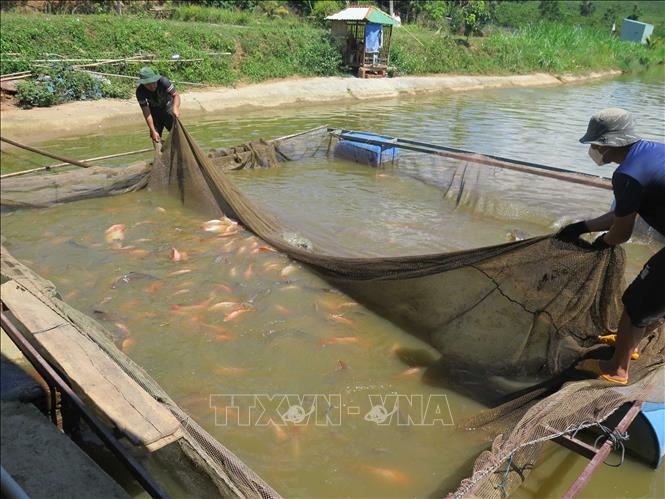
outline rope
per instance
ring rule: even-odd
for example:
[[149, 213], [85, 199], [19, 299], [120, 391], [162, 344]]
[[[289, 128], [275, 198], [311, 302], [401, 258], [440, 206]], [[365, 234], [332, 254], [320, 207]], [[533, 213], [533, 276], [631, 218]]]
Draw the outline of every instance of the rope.
[[513, 454], [511, 453], [508, 460], [507, 464], [506, 469], [501, 480], [494, 489], [500, 489], [503, 497], [508, 497], [510, 492], [506, 489], [507, 485], [507, 481], [511, 470], [513, 466]]
[[621, 449], [621, 457], [618, 464], [611, 464], [607, 462], [603, 463], [611, 467], [619, 467], [624, 463], [625, 455], [625, 447], [624, 442], [630, 439], [627, 431], [621, 432], [615, 429], [611, 429], [600, 423], [596, 424], [604, 434], [598, 436], [594, 442], [594, 448], [598, 449], [598, 445], [601, 439], [605, 438], [604, 445], [609, 439], [614, 449]]

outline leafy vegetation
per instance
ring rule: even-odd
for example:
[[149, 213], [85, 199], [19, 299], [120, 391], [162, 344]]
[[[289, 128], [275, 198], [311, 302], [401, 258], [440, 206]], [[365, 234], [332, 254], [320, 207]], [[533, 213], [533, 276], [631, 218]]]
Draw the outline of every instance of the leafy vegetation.
[[76, 71], [65, 65], [56, 65], [50, 68], [41, 71], [37, 78], [19, 84], [17, 96], [21, 106], [26, 108], [35, 107], [46, 107], [54, 104], [78, 100], [86, 100], [104, 98], [126, 98], [130, 96], [133, 88], [126, 84], [113, 83], [107, 78], [82, 72]]
[[[24, 106], [43, 106], [68, 100], [130, 95], [133, 89], [133, 80], [113, 77], [101, 78], [65, 67], [61, 59], [70, 59], [69, 65], [83, 59], [119, 59], [142, 54], [152, 68], [174, 80], [180, 89], [189, 82], [226, 86], [292, 76], [328, 76], [341, 74], [341, 56], [323, 19], [344, 6], [340, 0], [203, 0], [199, 2], [168, 1], [157, 17], [147, 14], [150, 2], [137, 0], [119, 16], [113, 11], [113, 2], [51, 0], [43, 3], [69, 11], [77, 9], [75, 14], [49, 14], [21, 11], [18, 0], [9, 12], [4, 1], [1, 22], [0, 52], [19, 56], [2, 56], [1, 73], [30, 70], [36, 77], [20, 85], [19, 97]], [[406, 0], [394, 0], [395, 9], [410, 23], [394, 30], [391, 54], [392, 75], [449, 73], [464, 74], [509, 74], [542, 71], [555, 73], [610, 69], [639, 69], [665, 61], [665, 44], [655, 36], [645, 46], [622, 42], [610, 35], [610, 24], [630, 15], [655, 24], [657, 32], [665, 21], [655, 2], [572, 1]], [[134, 77], [146, 60], [126, 60], [120, 63], [97, 65], [91, 70]], [[385, 8], [388, 0], [373, 2]]]

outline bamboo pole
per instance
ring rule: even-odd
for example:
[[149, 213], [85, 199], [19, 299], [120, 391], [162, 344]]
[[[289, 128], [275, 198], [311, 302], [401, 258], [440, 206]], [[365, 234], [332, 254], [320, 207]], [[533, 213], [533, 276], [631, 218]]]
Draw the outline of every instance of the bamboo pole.
[[[80, 71], [98, 75], [114, 77], [127, 79], [138, 80], [138, 78], [134, 76], [124, 75], [109, 73], [93, 71], [89, 70], [76, 68], [77, 71]], [[206, 86], [205, 84], [199, 83], [190, 82], [182, 81], [173, 81], [174, 84], [182, 84], [196, 86]]]
[[[563, 497], [563, 499], [574, 499], [583, 489], [587, 484], [595, 470], [603, 463], [614, 447], [613, 441], [608, 438], [602, 446], [597, 451], [594, 457], [580, 475]], [[642, 402], [635, 401], [631, 407], [616, 427], [615, 431], [622, 433], [626, 432], [635, 418], [641, 410]]]
[[4, 75], [0, 75], [0, 79], [3, 79], [15, 76], [23, 75], [29, 73], [30, 73], [29, 69], [28, 71], [23, 71], [5, 74]]
[[135, 61], [136, 59], [149, 57], [145, 55], [136, 55], [134, 56], [116, 59], [109, 59], [99, 60], [93, 63], [79, 64], [73, 65], [74, 68], [90, 67], [108, 64], [112, 64], [124, 62]]
[[87, 164], [77, 160], [74, 160], [50, 153], [46, 151], [30, 146], [17, 142], [2, 136], [0, 136], [0, 141], [3, 141], [20, 148], [48, 157], [67, 163], [84, 168], [88, 168], [94, 165]]
[[[10, 173], [0, 176], [0, 180], [3, 179], [29, 174], [42, 171], [48, 171], [68, 165], [71, 163], [64, 162], [66, 163], [59, 163], [42, 167]], [[143, 149], [115, 154], [90, 158], [81, 160], [85, 162], [103, 160], [139, 154], [153, 151], [152, 147]]]
[[2, 83], [11, 81], [20, 80], [28, 78], [32, 76], [32, 73], [26, 73], [28, 74], [4, 78], [0, 79], [0, 83], [1, 81]]

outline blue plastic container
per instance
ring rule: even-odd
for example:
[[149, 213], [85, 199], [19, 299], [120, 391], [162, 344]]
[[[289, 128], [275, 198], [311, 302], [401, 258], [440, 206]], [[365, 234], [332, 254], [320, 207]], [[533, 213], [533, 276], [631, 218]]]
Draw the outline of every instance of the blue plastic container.
[[[339, 140], [334, 149], [334, 155], [337, 157], [364, 164], [376, 167], [382, 164], [396, 160], [399, 153], [398, 147], [391, 143], [392, 138], [379, 136], [378, 135], [349, 132], [343, 134], [343, 138]], [[376, 143], [368, 143], [364, 141], [371, 141]]]

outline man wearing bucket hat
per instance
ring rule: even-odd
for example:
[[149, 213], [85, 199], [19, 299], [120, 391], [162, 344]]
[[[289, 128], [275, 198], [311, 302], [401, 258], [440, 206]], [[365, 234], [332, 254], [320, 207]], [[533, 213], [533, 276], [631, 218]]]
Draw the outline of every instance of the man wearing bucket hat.
[[[616, 203], [613, 210], [597, 218], [574, 223], [563, 228], [557, 236], [560, 240], [575, 241], [581, 234], [600, 231], [607, 231], [595, 239], [592, 247], [598, 251], [626, 242], [631, 236], [637, 214], [656, 231], [665, 237], [665, 144], [643, 140], [636, 134], [631, 114], [623, 109], [609, 108], [592, 116], [586, 133], [579, 141], [584, 144], [589, 144], [589, 155], [598, 166], [613, 162], [619, 164], [612, 177], [612, 185]], [[665, 248], [661, 248], [644, 266], [641, 272], [626, 290], [622, 298], [624, 306], [615, 341], [615, 352], [610, 361], [586, 360], [577, 368], [594, 372], [607, 381], [623, 384], [627, 383], [631, 357], [635, 358], [638, 345], [645, 332], [659, 326], [665, 316]]]
[[174, 117], [179, 117], [180, 98], [174, 86], [168, 78], [156, 74], [151, 68], [143, 67], [139, 73], [138, 86], [136, 92], [136, 97], [143, 112], [144, 117], [148, 126], [151, 138], [156, 143], [160, 142], [164, 127], [171, 131]]

